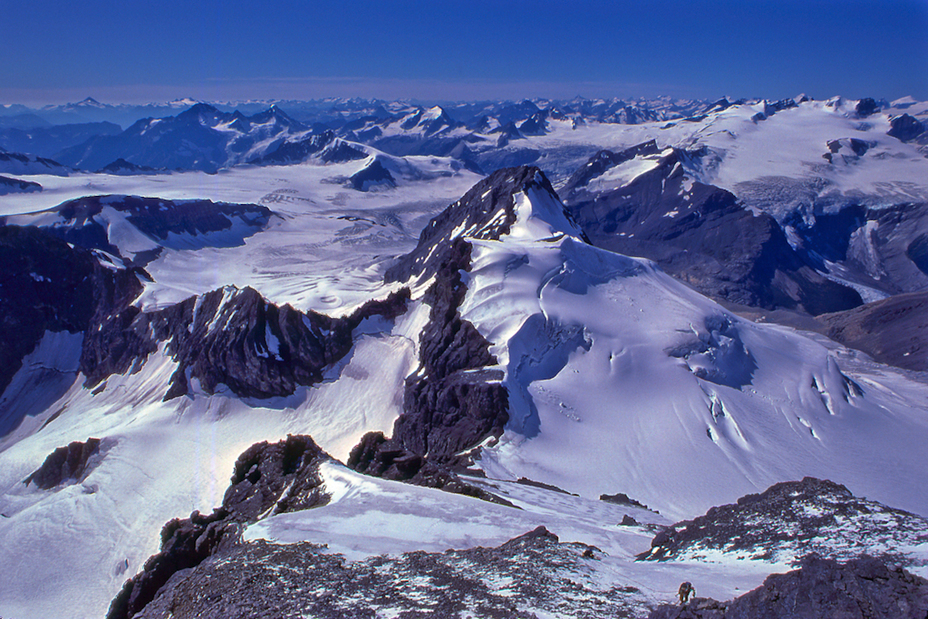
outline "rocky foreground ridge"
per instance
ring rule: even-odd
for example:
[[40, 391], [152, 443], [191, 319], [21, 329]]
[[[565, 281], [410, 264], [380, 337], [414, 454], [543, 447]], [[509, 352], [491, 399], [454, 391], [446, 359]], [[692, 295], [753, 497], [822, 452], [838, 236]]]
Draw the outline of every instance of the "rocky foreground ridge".
[[[878, 547], [861, 543], [853, 552], [833, 552], [827, 557], [814, 553], [803, 556], [794, 571], [769, 576], [761, 587], [727, 603], [699, 597], [685, 604], [659, 605], [632, 584], [604, 581], [594, 568], [605, 556], [596, 546], [562, 542], [543, 526], [496, 547], [432, 553], [422, 551], [351, 561], [314, 543], [276, 544], [261, 540], [243, 542], [243, 527], [274, 514], [322, 508], [331, 501], [319, 466], [332, 460], [307, 436], [290, 436], [281, 442], [256, 444], [239, 457], [222, 504], [207, 516], [196, 512], [186, 519], [175, 519], [164, 525], [161, 552], [148, 559], [142, 572], [128, 581], [109, 609], [108, 619], [314, 616], [324, 618], [394, 615], [406, 617], [451, 617], [474, 616], [520, 619], [542, 616], [722, 619], [800, 617], [804, 619], [924, 618], [928, 612], [928, 582], [900, 567], [903, 556], [875, 558], [866, 553]], [[755, 529], [753, 543], [773, 547], [806, 541], [808, 533], [780, 515], [807, 509], [809, 495], [819, 489], [830, 493], [817, 519], [831, 522], [865, 506], [876, 514], [900, 513], [884, 506], [859, 499], [832, 482], [809, 479], [776, 485], [763, 494], [744, 497], [737, 505], [755, 505], [753, 512], [725, 507], [715, 508], [689, 525], [714, 540], [708, 521], [713, 519], [751, 530], [759, 510], [769, 515], [768, 526]], [[734, 558], [744, 552], [737, 539], [719, 552]], [[655, 542], [674, 537], [673, 527], [659, 535]], [[776, 504], [781, 510], [756, 509], [757, 504]], [[834, 556], [852, 557], [841, 563]]]

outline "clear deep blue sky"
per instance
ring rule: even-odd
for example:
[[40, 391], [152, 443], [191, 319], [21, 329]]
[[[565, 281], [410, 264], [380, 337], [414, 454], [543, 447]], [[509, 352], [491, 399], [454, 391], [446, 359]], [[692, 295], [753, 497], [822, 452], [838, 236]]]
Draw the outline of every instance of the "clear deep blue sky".
[[365, 96], [389, 98], [454, 99], [597, 96], [784, 97], [805, 92], [819, 99], [831, 96], [894, 98], [910, 94], [928, 100], [928, 0], [769, 0], [509, 1], [428, 2], [393, 0], [266, 2], [230, 0], [84, 0], [80, 1], [2, 0], [0, 9], [0, 103], [74, 102], [90, 95], [104, 102], [164, 100], [186, 96], [209, 100]]

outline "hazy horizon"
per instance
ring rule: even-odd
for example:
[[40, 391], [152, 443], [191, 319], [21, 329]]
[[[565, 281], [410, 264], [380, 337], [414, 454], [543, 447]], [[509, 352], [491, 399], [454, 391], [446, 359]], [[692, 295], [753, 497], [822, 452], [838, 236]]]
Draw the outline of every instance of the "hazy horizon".
[[176, 0], [116, 6], [97, 0], [77, 5], [38, 0], [6, 7], [0, 33], [6, 44], [0, 54], [0, 103], [34, 105], [76, 102], [89, 96], [104, 103], [144, 103], [189, 97], [206, 101], [306, 99], [341, 97], [459, 101], [494, 99], [601, 97], [759, 98], [778, 99], [805, 93], [822, 100], [832, 96], [928, 99], [928, 3], [924, 0], [886, 0], [877, 6], [858, 0], [701, 1], [659, 0], [649, 3], [591, 1], [568, 6], [551, 0], [490, 2], [479, 0], [451, 7], [437, 2], [273, 2], [255, 6], [240, 0], [188, 4]]

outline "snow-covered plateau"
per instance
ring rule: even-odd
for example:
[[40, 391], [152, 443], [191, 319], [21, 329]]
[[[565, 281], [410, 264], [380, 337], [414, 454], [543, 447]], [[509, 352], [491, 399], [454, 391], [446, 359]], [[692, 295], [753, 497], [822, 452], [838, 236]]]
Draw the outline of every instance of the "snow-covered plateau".
[[[281, 102], [264, 112], [184, 101], [144, 109], [177, 115], [135, 119], [130, 108], [110, 108], [112, 120], [131, 119], [129, 130], [62, 147], [67, 167], [40, 153], [0, 152], [0, 173], [29, 189], [0, 196], [0, 615], [8, 619], [112, 617], [649, 617], [690, 581], [702, 596], [724, 601], [807, 574], [891, 572], [905, 586], [866, 595], [895, 600], [901, 616], [923, 618], [928, 608], [928, 298], [928, 103], [797, 99], [781, 101], [533, 101], [431, 106], [359, 101]], [[47, 114], [107, 113], [96, 101]], [[765, 577], [803, 567], [800, 576]]]

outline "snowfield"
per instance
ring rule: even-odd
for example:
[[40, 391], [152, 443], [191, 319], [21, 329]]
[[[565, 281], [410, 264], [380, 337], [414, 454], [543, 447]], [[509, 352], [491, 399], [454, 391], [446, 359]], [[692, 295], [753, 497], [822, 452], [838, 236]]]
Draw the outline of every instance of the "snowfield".
[[[653, 604], [672, 600], [684, 579], [697, 585], [700, 595], [726, 600], [759, 585], [768, 574], [791, 566], [725, 554], [665, 563], [636, 561], [660, 529], [779, 482], [811, 476], [844, 484], [856, 495], [928, 518], [928, 378], [882, 364], [819, 335], [743, 319], [662, 272], [653, 262], [593, 248], [566, 214], [560, 199], [536, 186], [512, 196], [517, 221], [498, 241], [481, 237], [479, 229], [460, 227], [451, 234], [472, 244], [471, 268], [461, 275], [467, 291], [459, 312], [488, 341], [509, 396], [509, 420], [501, 437], [483, 441], [467, 482], [512, 502], [513, 507], [359, 474], [334, 461], [320, 468], [330, 503], [312, 510], [270, 516], [246, 527], [243, 539], [286, 544], [313, 542], [354, 561], [382, 554], [495, 546], [544, 524], [563, 541], [594, 545], [603, 552], [590, 577], [603, 586], [631, 585]], [[177, 364], [164, 345], [134, 373], [110, 376], [98, 390], [85, 388], [79, 365], [83, 333], [48, 332], [0, 397], [0, 614], [17, 619], [102, 617], [119, 589], [160, 547], [159, 531], [168, 520], [221, 505], [236, 458], [253, 443], [306, 433], [342, 463], [367, 431], [390, 433], [403, 410], [404, 381], [420, 367], [418, 337], [430, 317], [420, 281], [406, 312], [395, 320], [369, 319], [354, 331], [352, 352], [326, 370], [324, 381], [288, 396], [260, 400], [198, 390], [163, 402]], [[7, 224], [43, 225], [53, 216], [39, 213], [77, 197], [108, 194], [263, 205], [274, 211], [266, 228], [253, 234], [229, 230], [236, 242], [174, 235], [145, 269], [151, 277], [134, 305], [149, 312], [225, 286], [253, 287], [270, 303], [341, 317], [402, 287], [384, 283], [383, 273], [396, 257], [413, 250], [424, 225], [482, 178], [450, 157], [393, 157], [366, 146], [371, 158], [343, 163], [232, 167], [212, 175], [193, 171], [129, 176], [97, 174], [21, 175], [43, 186], [41, 193], [4, 196], [0, 214]], [[506, 149], [530, 147], [548, 153], [618, 150], [655, 138], [660, 147], [709, 148], [689, 177], [743, 194], [748, 207], [778, 214], [810, 197], [879, 205], [928, 201], [928, 160], [915, 147], [888, 136], [886, 115], [856, 119], [851, 102], [829, 99], [767, 114], [757, 104], [734, 105], [700, 120], [613, 125], [550, 120], [548, 134], [515, 140]], [[49, 491], [23, 482], [55, 449], [91, 437], [103, 439], [89, 474]], [[135, 254], [159, 245], [111, 207], [97, 217], [118, 249]], [[357, 192], [345, 181], [378, 157], [398, 185]], [[629, 161], [595, 182], [622, 185], [655, 165], [647, 156]], [[866, 154], [828, 164], [829, 141], [850, 138], [868, 142]], [[421, 116], [414, 131], [444, 118], [437, 106]], [[648, 508], [597, 499], [622, 492]], [[280, 356], [279, 342], [267, 330], [265, 356]], [[575, 162], [558, 160], [551, 180], [561, 180]], [[556, 486], [561, 492], [516, 482], [521, 478]], [[928, 561], [928, 540], [909, 550]]]

